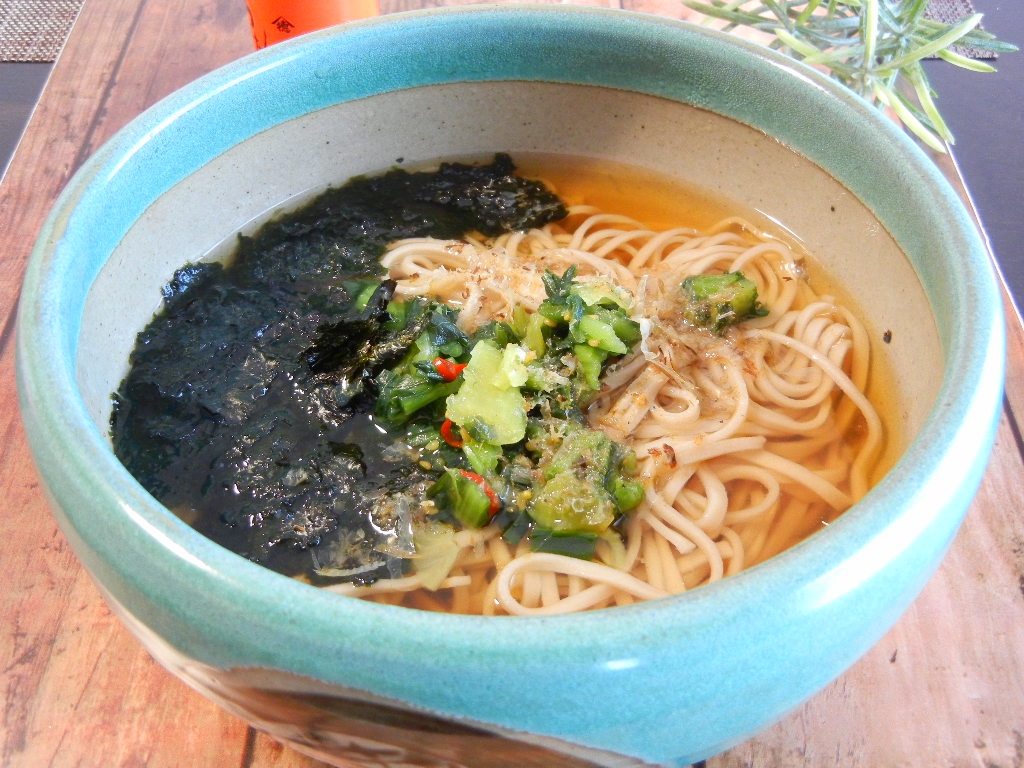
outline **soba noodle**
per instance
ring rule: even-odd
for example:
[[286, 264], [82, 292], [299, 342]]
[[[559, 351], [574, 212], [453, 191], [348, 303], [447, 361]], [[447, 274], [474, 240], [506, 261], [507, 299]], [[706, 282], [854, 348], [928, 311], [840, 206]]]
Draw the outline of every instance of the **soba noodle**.
[[[469, 332], [491, 319], [508, 319], [517, 304], [534, 310], [546, 296], [540, 276], [576, 265], [580, 280], [603, 280], [628, 292], [643, 335], [638, 351], [618, 361], [605, 375], [599, 395], [586, 411], [589, 424], [635, 450], [646, 491], [640, 506], [628, 515], [623, 535], [601, 538], [594, 562], [508, 545], [494, 526], [457, 532], [458, 558], [438, 592], [426, 591], [416, 575], [360, 586], [349, 584], [328, 587], [339, 592], [420, 607], [488, 614], [555, 614], [625, 604], [677, 593], [722, 579], [767, 559], [831, 521], [867, 492], [880, 451], [883, 425], [865, 394], [870, 348], [865, 330], [849, 310], [809, 287], [801, 262], [783, 241], [759, 234], [744, 220], [728, 218], [706, 233], [687, 228], [653, 231], [626, 217], [578, 205], [563, 222], [486, 241], [403, 240], [392, 245], [383, 261], [402, 296], [433, 296], [460, 309], [459, 324]], [[679, 285], [689, 275], [740, 271], [755, 283], [768, 315], [748, 320], [720, 336], [688, 326], [679, 317]]]

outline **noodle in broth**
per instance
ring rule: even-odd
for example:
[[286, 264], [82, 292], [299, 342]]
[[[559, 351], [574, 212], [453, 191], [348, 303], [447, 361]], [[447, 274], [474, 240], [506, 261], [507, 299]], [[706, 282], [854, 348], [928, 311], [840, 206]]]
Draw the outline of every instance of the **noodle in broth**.
[[[164, 289], [164, 306], [140, 336], [111, 413], [112, 440], [119, 458], [150, 492], [198, 531], [246, 559], [337, 593], [421, 609], [488, 615], [557, 614], [622, 605], [692, 590], [759, 564], [821, 529], [862, 497], [892, 460], [880, 417], [865, 393], [884, 394], [866, 330], [844, 300], [807, 279], [815, 262], [756, 211], [738, 217], [736, 205], [643, 171], [578, 159], [539, 157], [520, 176], [506, 154], [487, 164], [443, 163], [435, 170], [358, 177], [265, 224], [223, 261], [184, 265]], [[701, 300], [691, 288], [740, 282], [746, 301]]]
[[[421, 608], [469, 613], [526, 615], [564, 613], [630, 603], [676, 593], [714, 582], [769, 558], [833, 520], [866, 493], [877, 470], [882, 443], [882, 421], [864, 393], [868, 382], [869, 340], [861, 323], [832, 296], [816, 293], [807, 283], [801, 261], [783, 241], [760, 233], [747, 221], [730, 217], [703, 232], [688, 227], [655, 231], [630, 218], [576, 205], [564, 221], [486, 241], [402, 240], [390, 247], [382, 262], [398, 283], [398, 296], [431, 296], [459, 308], [459, 325], [469, 332], [489, 320], [507, 318], [517, 304], [535, 310], [545, 296], [541, 277], [546, 269], [559, 274], [575, 264], [581, 281], [599, 276], [630, 293], [632, 317], [640, 322], [643, 338], [638, 350], [615, 363], [605, 375], [598, 398], [585, 410], [589, 424], [636, 451], [645, 491], [641, 505], [627, 516], [622, 539], [602, 538], [593, 562], [509, 545], [494, 526], [458, 531], [459, 555], [439, 591], [426, 591], [417, 576], [327, 587], [341, 593]], [[692, 274], [741, 272], [757, 285], [759, 299], [769, 311], [718, 335], [689, 327], [679, 316], [679, 283]]]

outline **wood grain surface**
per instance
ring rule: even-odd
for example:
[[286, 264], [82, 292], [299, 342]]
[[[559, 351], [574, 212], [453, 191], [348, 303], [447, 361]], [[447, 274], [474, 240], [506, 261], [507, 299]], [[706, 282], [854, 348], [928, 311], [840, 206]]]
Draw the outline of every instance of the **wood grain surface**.
[[[14, 329], [17, 300], [24, 268], [44, 218], [72, 173], [104, 140], [156, 100], [197, 77], [250, 51], [251, 39], [243, 0], [88, 0], [69, 41], [56, 64], [0, 190], [0, 476], [0, 563], [3, 579], [0, 589], [0, 765], [167, 768], [182, 766], [309, 768], [320, 764], [273, 742], [213, 705], [156, 665], [111, 615], [55, 525], [38, 484], [20, 422], [14, 379]], [[1020, 420], [1024, 415], [1024, 329], [1012, 309], [1007, 316], [1009, 334], [1007, 396], [994, 454], [978, 496], [943, 566], [897, 625], [848, 672], [776, 726], [706, 763], [711, 768], [843, 767], [915, 766], [1009, 768], [1024, 765], [1024, 482]], [[668, 0], [587, 3], [683, 17], [681, 5]], [[448, 3], [383, 0], [384, 13]]]

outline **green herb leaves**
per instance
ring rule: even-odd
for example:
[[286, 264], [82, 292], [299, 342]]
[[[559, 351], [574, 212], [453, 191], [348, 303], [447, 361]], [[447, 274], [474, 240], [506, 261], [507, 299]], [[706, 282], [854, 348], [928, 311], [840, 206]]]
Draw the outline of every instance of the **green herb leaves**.
[[982, 14], [973, 14], [952, 25], [926, 17], [927, 0], [763, 0], [754, 3], [743, 0], [681, 0], [686, 7], [725, 22], [728, 31], [744, 26], [768, 35], [770, 46], [806, 63], [826, 69], [832, 77], [880, 107], [891, 109], [905, 127], [931, 148], [944, 153], [944, 142], [953, 143], [953, 136], [939, 112], [921, 61], [933, 55], [960, 67], [979, 72], [994, 72], [992, 65], [963, 56], [952, 49], [957, 46], [997, 53], [1011, 53], [1018, 48], [980, 29]]

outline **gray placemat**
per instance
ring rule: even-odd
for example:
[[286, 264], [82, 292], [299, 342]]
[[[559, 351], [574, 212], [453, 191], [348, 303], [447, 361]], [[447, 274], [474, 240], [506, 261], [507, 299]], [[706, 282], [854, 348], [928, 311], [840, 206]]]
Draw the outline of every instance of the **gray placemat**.
[[[13, 62], [49, 62], [55, 60], [85, 0], [0, 0], [0, 61]], [[948, 23], [953, 23], [974, 12], [971, 0], [931, 0], [927, 12], [929, 17]], [[993, 54], [983, 51], [959, 50], [962, 54], [978, 58], [994, 58]]]
[[0, 62], [51, 62], [57, 57], [77, 17], [84, 0], [0, 0]]

